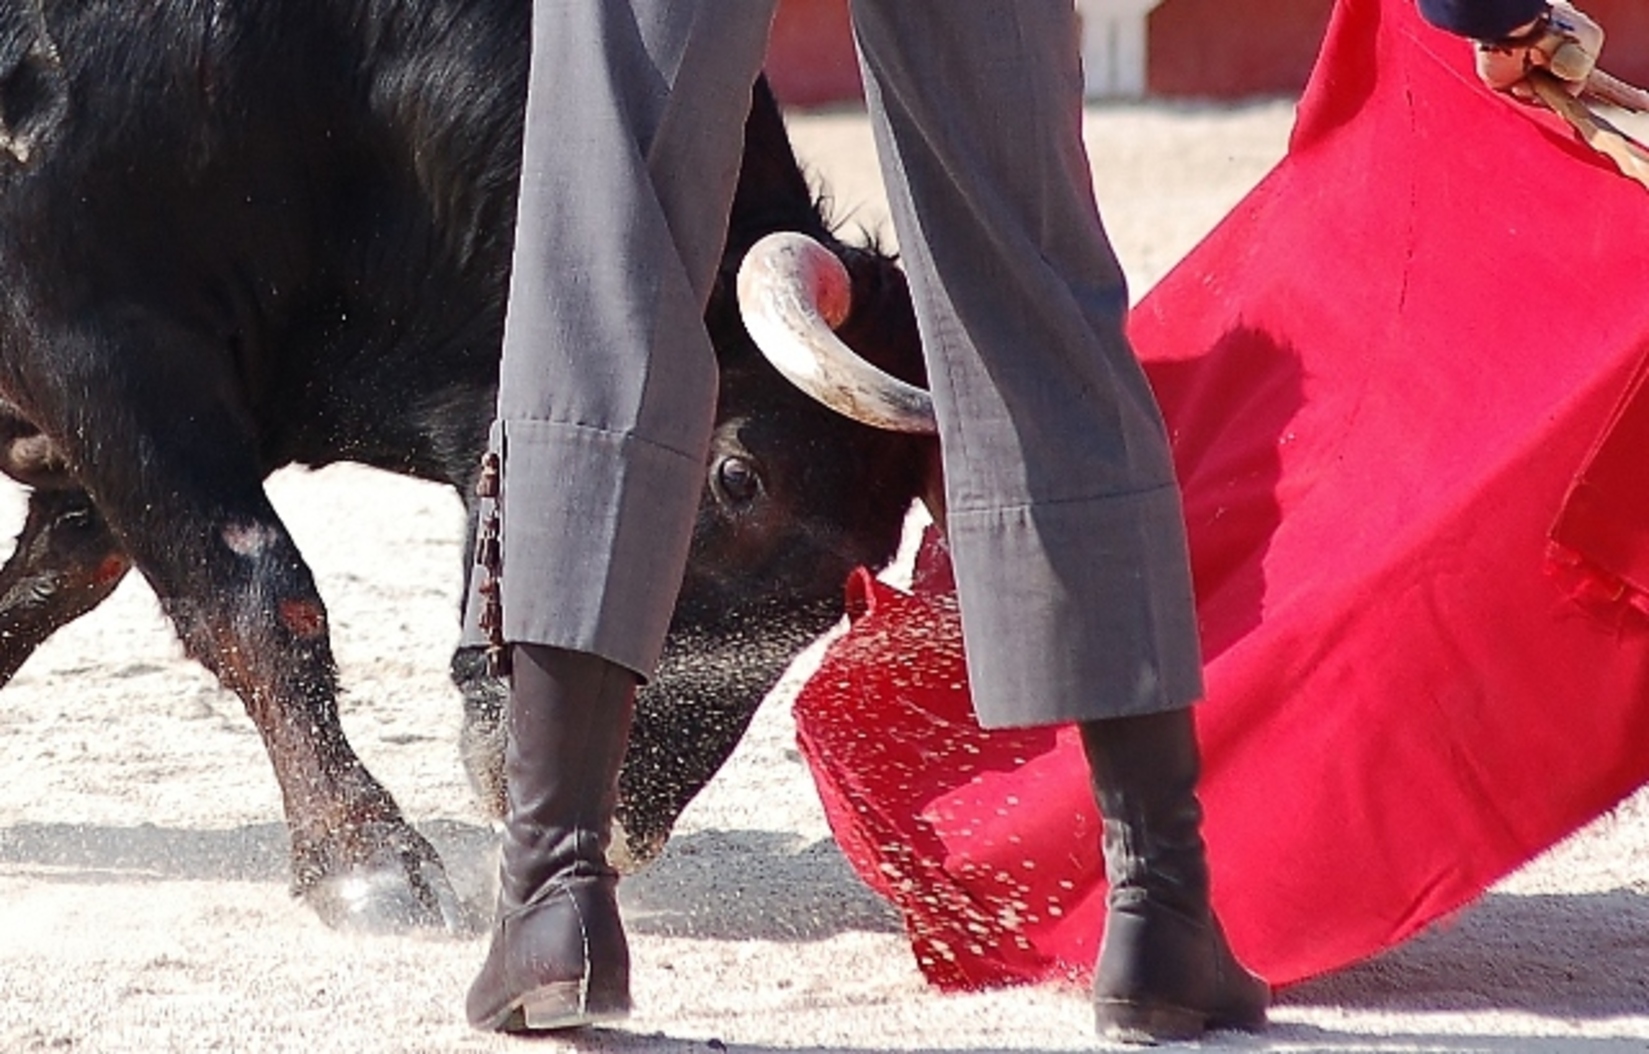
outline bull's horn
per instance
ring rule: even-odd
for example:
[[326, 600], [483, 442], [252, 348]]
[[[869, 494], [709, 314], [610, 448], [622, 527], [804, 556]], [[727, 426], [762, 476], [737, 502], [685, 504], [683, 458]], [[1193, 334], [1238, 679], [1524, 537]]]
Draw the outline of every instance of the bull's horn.
[[834, 334], [833, 328], [846, 320], [851, 304], [851, 280], [843, 264], [833, 253], [812, 239], [790, 231], [766, 235], [751, 248], [742, 261], [736, 286], [742, 319], [755, 344], [779, 372], [811, 397], [849, 418], [880, 429], [932, 435], [937, 431], [931, 397], [925, 390], [895, 378], [860, 357]]

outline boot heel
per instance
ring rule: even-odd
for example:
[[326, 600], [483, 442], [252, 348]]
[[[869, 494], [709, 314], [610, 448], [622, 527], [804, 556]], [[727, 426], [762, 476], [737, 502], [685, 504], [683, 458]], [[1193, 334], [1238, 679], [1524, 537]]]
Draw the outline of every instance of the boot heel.
[[626, 1018], [631, 1010], [628, 1000], [590, 991], [585, 980], [547, 984], [522, 996], [518, 1004], [523, 1031], [551, 1031], [574, 1028]]
[[1144, 1005], [1128, 1002], [1096, 1000], [1095, 1005], [1096, 1030], [1102, 1038], [1137, 1045], [1151, 1045], [1195, 1040], [1204, 1035], [1207, 1025], [1205, 1014], [1177, 1007]]

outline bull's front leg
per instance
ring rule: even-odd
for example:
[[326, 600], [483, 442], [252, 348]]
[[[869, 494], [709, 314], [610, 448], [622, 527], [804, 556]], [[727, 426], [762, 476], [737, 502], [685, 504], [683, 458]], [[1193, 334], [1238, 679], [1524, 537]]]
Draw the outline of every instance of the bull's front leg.
[[40, 346], [15, 349], [32, 384], [28, 418], [55, 444], [172, 620], [186, 650], [239, 696], [260, 733], [280, 786], [291, 842], [293, 891], [335, 927], [464, 929], [462, 912], [433, 847], [404, 820], [396, 803], [355, 754], [339, 722], [336, 672], [325, 609], [309, 569], [262, 488], [263, 469], [249, 410], [231, 401], [240, 384], [234, 364], [213, 339], [181, 328], [162, 317], [124, 308], [109, 315], [79, 314]]
[[308, 570], [272, 509], [223, 514], [214, 519], [198, 550], [181, 562], [160, 560], [151, 579], [187, 650], [241, 697], [264, 742], [281, 789], [291, 839], [293, 891], [332, 926], [376, 931], [433, 928], [462, 933], [469, 926], [434, 848], [405, 821], [393, 799], [355, 754], [338, 720], [336, 667], [330, 647], [326, 612]]
[[58, 629], [93, 609], [112, 593], [131, 565], [87, 493], [77, 489], [36, 489], [30, 493], [26, 521], [12, 553], [0, 571], [0, 686], [8, 682], [31, 654]]

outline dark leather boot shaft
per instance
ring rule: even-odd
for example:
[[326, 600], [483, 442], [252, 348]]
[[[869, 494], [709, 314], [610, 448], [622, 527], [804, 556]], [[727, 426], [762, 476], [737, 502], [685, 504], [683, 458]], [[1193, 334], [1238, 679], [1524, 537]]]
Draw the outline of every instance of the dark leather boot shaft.
[[550, 878], [612, 873], [605, 860], [618, 793], [618, 776], [634, 715], [635, 679], [629, 672], [594, 655], [529, 644], [513, 646], [511, 688], [504, 762], [506, 806], [501, 867], [501, 904], [509, 909], [529, 903]]
[[606, 861], [619, 774], [633, 714], [636, 683], [632, 674], [595, 656], [534, 645], [515, 645], [505, 756], [507, 807], [502, 840], [497, 914], [488, 957], [470, 991], [466, 1009], [473, 1025], [486, 1030], [533, 1031], [567, 1028], [622, 1016], [629, 1011], [629, 957], [616, 897], [617, 875]]
[[1202, 808], [1195, 794], [1201, 765], [1189, 709], [1086, 723], [1079, 726], [1103, 823], [1103, 848], [1109, 887], [1107, 917], [1093, 989], [1098, 1030], [1109, 1038], [1140, 1043], [1192, 1040], [1212, 1028], [1263, 1028], [1270, 989], [1241, 965], [1230, 949], [1209, 901], [1210, 878], [1201, 831]]

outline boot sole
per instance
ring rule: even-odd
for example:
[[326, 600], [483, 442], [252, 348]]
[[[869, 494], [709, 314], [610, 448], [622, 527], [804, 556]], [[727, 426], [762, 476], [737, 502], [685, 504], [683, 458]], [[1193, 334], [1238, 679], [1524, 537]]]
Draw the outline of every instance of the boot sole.
[[1096, 1029], [1102, 1038], [1135, 1045], [1151, 1045], [1192, 1041], [1202, 1038], [1209, 1030], [1230, 1029], [1251, 1032], [1262, 1031], [1267, 1023], [1263, 1011], [1257, 1016], [1228, 1017], [1170, 1006], [1140, 1004], [1121, 1001], [1095, 1001]]
[[584, 1027], [621, 1020], [630, 1016], [631, 1004], [627, 997], [589, 993], [582, 982], [572, 981], [549, 984], [524, 994], [491, 1023], [478, 1026], [485, 1030], [509, 1033], [550, 1032]]
[[1206, 1030], [1207, 1020], [1204, 1015], [1179, 1008], [1142, 1006], [1123, 1002], [1097, 1002], [1095, 1006], [1097, 1032], [1105, 1039], [1136, 1045], [1154, 1045], [1159, 1043], [1191, 1041], [1200, 1038]]

